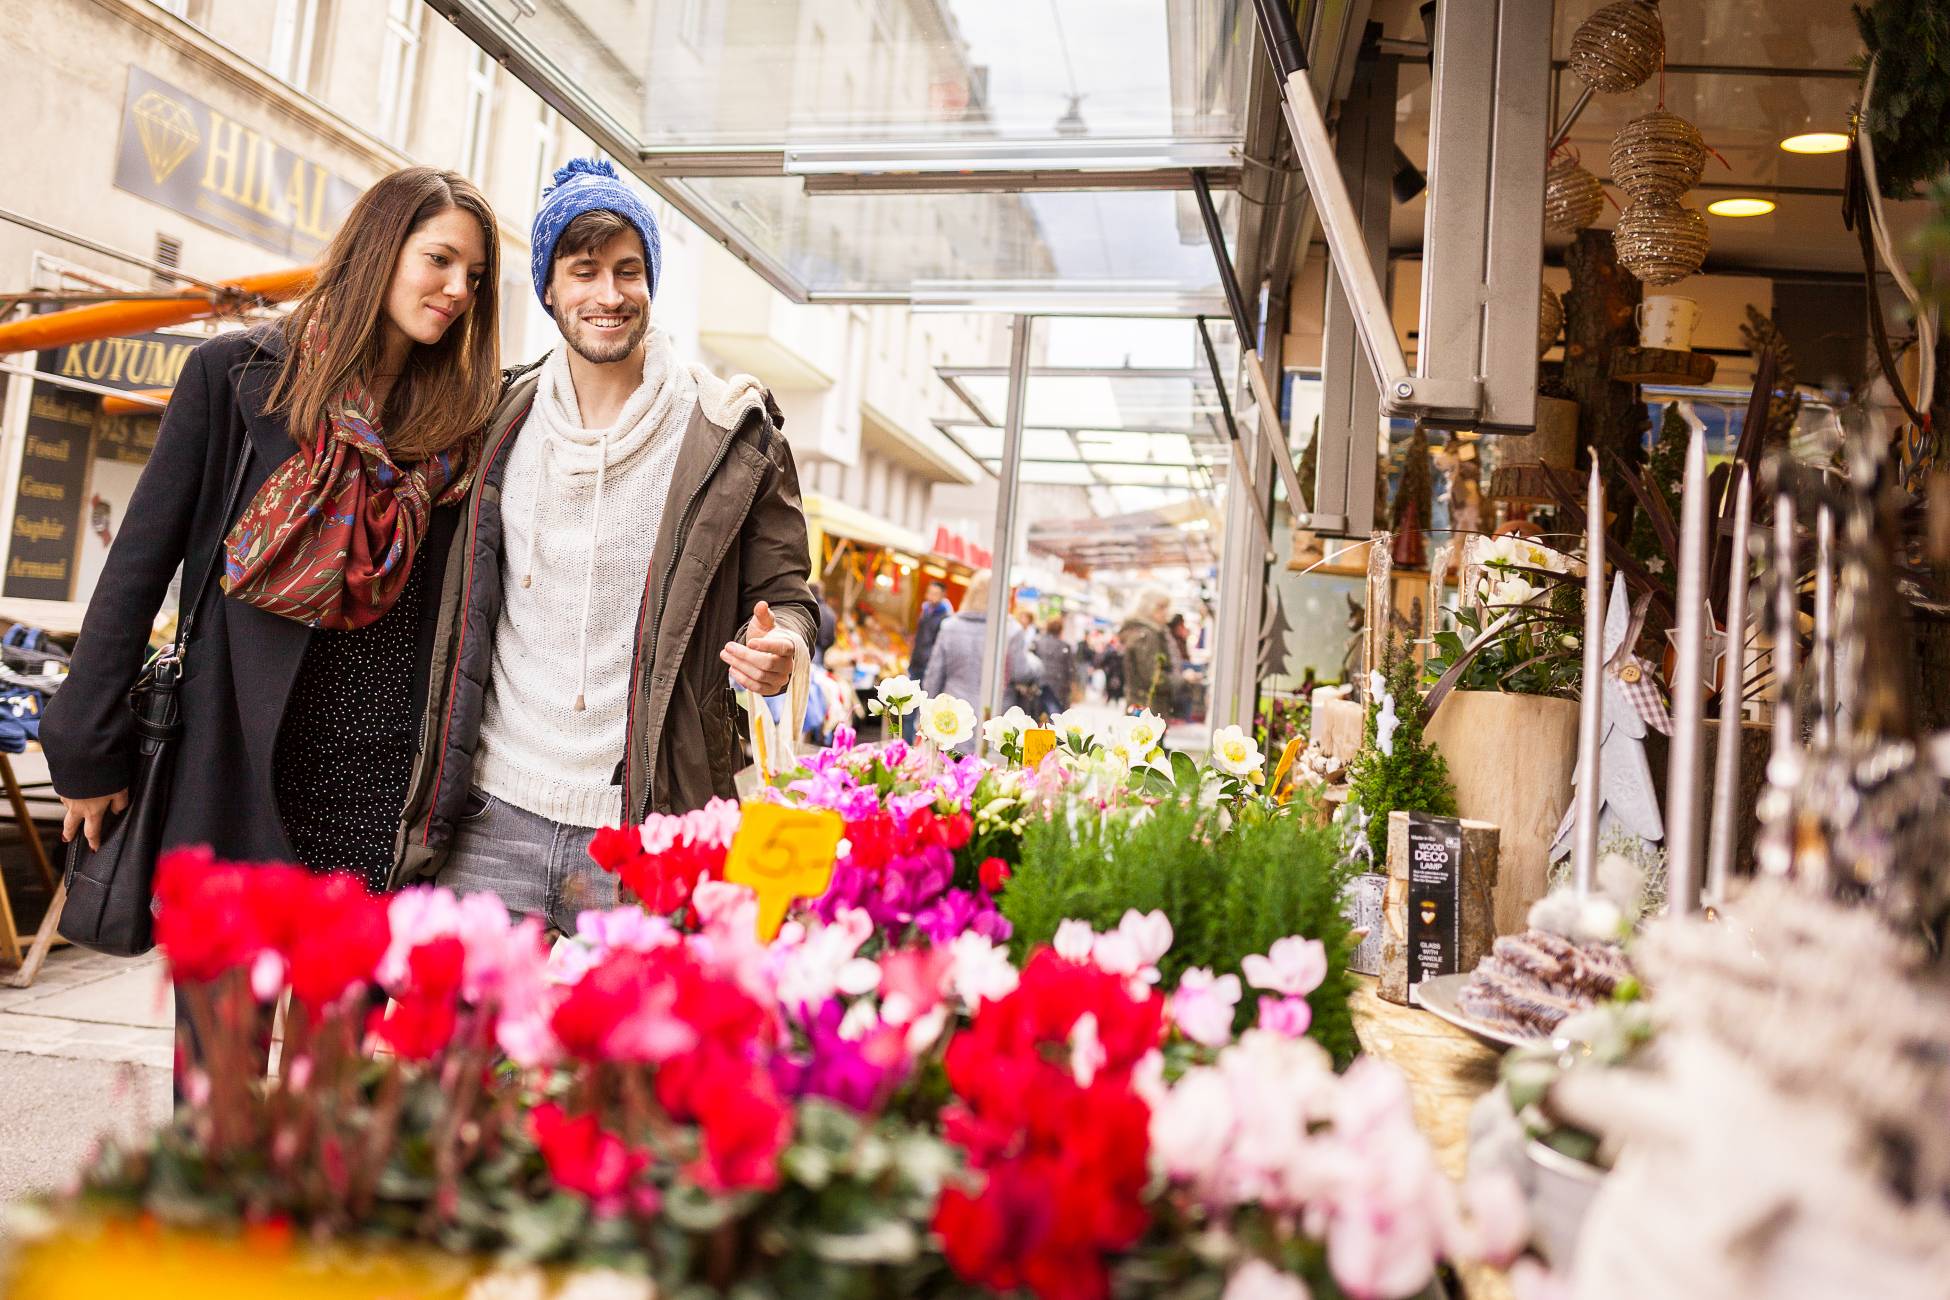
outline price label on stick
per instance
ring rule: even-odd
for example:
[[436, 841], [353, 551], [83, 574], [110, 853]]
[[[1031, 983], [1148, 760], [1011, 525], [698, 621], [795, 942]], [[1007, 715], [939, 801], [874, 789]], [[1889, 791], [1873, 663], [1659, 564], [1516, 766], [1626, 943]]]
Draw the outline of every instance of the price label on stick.
[[744, 802], [740, 824], [727, 855], [724, 877], [728, 882], [752, 887], [758, 898], [757, 937], [768, 943], [777, 935], [789, 906], [797, 899], [819, 897], [829, 887], [844, 823], [838, 814], [828, 810], [791, 808], [767, 802]]
[[1285, 802], [1290, 792], [1282, 793], [1281, 786], [1301, 750], [1303, 737], [1296, 735], [1288, 741], [1276, 766], [1272, 779], [1267, 788], [1281, 803]]
[[1047, 728], [1030, 728], [1023, 731], [1024, 757], [1024, 767], [1034, 769], [1055, 748], [1057, 739], [1055, 731]]

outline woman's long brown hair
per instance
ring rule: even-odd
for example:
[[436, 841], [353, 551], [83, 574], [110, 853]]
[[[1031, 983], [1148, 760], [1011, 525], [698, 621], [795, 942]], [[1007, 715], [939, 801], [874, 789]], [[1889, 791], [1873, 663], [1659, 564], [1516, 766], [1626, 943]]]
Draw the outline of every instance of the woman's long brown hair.
[[[480, 220], [485, 244], [485, 266], [470, 306], [435, 345], [414, 345], [387, 399], [383, 422], [388, 449], [402, 461], [417, 461], [458, 446], [485, 428], [499, 396], [498, 310], [499, 246], [492, 210], [478, 189], [457, 172], [412, 166], [390, 173], [359, 197], [326, 251], [316, 283], [284, 323], [287, 350], [271, 396], [271, 410], [284, 414], [296, 439], [317, 426], [329, 400], [358, 377], [370, 381], [378, 363], [381, 343], [380, 320], [404, 242], [424, 221], [456, 207]], [[315, 326], [320, 347], [311, 364], [300, 367], [303, 341]]]

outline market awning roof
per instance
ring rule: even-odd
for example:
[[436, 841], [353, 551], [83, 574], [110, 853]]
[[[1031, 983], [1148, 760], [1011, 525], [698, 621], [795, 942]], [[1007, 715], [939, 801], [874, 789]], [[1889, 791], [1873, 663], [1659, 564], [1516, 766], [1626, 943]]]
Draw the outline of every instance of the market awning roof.
[[[609, 0], [427, 0], [608, 150], [795, 300], [897, 300], [964, 308], [1041, 294], [1044, 311], [1094, 307], [1143, 314], [1223, 312], [1214, 263], [1189, 188], [1192, 168], [1207, 168], [1217, 186], [1239, 184], [1252, 82], [1262, 65], [1251, 6], [1202, 0], [1064, 0], [1058, 5], [999, 5], [990, 0], [898, 0], [837, 10], [792, 0], [744, 0], [719, 7], [676, 2], [634, 6], [626, 19]], [[1220, 213], [1236, 238], [1239, 203], [1225, 192]]]
[[1029, 552], [1058, 559], [1070, 570], [1087, 573], [1100, 569], [1130, 570], [1181, 567], [1196, 569], [1217, 564], [1221, 517], [1210, 503], [1188, 499], [1149, 510], [1099, 518], [1041, 521], [1031, 524], [1027, 537]]

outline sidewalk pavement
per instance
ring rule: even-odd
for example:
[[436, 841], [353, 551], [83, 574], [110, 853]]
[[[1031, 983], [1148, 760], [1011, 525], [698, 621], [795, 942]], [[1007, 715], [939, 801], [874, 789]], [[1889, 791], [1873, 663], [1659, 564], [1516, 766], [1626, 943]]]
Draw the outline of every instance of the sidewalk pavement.
[[0, 986], [0, 1202], [68, 1186], [98, 1139], [108, 1132], [132, 1139], [167, 1118], [171, 1104], [173, 1000], [158, 953], [132, 960], [107, 957], [66, 946], [54, 949], [31, 989]]

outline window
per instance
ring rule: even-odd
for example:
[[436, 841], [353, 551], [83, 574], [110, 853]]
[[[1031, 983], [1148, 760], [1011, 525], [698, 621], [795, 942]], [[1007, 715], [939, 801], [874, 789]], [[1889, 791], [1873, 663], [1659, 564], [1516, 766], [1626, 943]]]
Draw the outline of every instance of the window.
[[208, 0], [155, 0], [158, 6], [167, 12], [194, 25], [201, 26], [207, 19]]
[[[457, 171], [480, 184], [487, 161], [498, 68], [493, 59], [482, 49], [475, 47], [471, 54], [466, 86], [463, 134]], [[417, 6], [419, 0], [410, 0]]]
[[389, 142], [404, 148], [409, 124], [412, 119], [418, 68], [420, 62], [424, 8], [419, 0], [389, 0], [386, 39], [380, 71], [379, 134]]
[[[181, 267], [182, 244], [180, 238], [158, 232], [153, 260], [160, 267], [175, 270]], [[152, 271], [152, 286], [157, 289], [171, 291], [179, 289], [184, 282], [162, 270]]]
[[300, 92], [309, 91], [317, 50], [317, 39], [327, 0], [276, 0], [268, 71]]
[[532, 140], [532, 163], [528, 195], [531, 206], [530, 213], [539, 208], [542, 189], [552, 178], [560, 145], [559, 139], [560, 117], [554, 109], [542, 103], [539, 107]]

